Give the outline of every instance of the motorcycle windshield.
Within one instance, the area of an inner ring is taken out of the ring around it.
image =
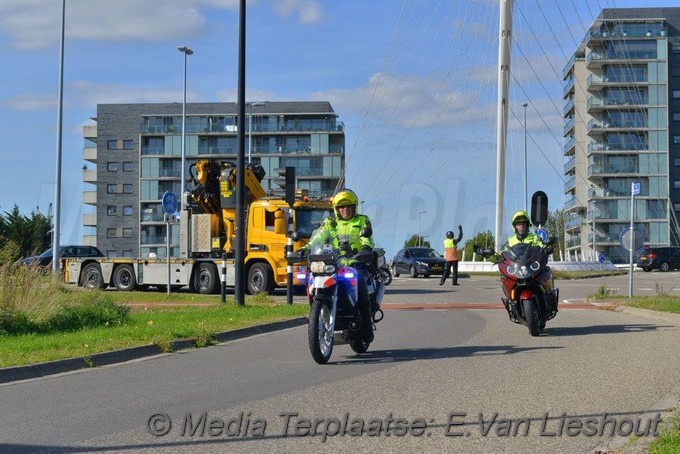
[[[333,239],[328,231],[322,228],[317,228],[312,233],[309,242],[309,255],[333,255],[337,257],[339,255],[339,251],[333,247]]]
[[[519,243],[502,252],[503,257],[508,260],[519,265],[527,265],[539,260],[543,252],[541,247],[524,243]]]

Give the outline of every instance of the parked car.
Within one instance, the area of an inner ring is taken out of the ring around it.
[[[428,247],[408,247],[399,251],[392,260],[392,274],[396,277],[403,273],[407,273],[414,278],[420,275],[427,277],[431,275],[439,275],[443,274],[446,264],[445,258],[437,251]]]
[[[672,269],[676,269],[680,268],[680,247],[645,247],[641,255],[638,257],[636,265],[644,270],[644,271],[649,272],[653,269],[657,269],[663,272],[666,272]]]
[[[60,246],[60,258],[85,257],[104,257],[104,254],[97,248],[93,246],[83,245],[66,245],[64,246]],[[51,247],[39,255],[25,258],[21,260],[21,264],[27,266],[47,266],[51,265],[53,253]]]

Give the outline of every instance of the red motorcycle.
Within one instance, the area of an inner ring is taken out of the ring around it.
[[[549,256],[552,252],[551,246],[547,244],[543,247],[520,243],[496,254],[492,249],[478,249],[479,253],[485,257],[493,257],[498,265],[501,273],[501,283],[505,296],[502,300],[511,321],[527,326],[532,336],[538,336],[545,327],[547,321],[556,316],[559,297],[559,289],[553,287],[552,269],[547,265]]]

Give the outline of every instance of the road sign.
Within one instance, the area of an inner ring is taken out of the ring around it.
[[[162,195],[162,203],[163,209],[166,214],[171,215],[177,212],[178,204],[177,198],[175,194],[171,192],[167,191]]]
[[[636,227],[632,229],[629,227],[625,227],[621,232],[619,236],[619,240],[622,247],[626,250],[630,252],[631,240],[631,236],[632,234],[633,246],[633,250],[639,249],[643,246],[644,240],[644,233],[640,229]]]
[[[536,233],[541,239],[544,243],[548,240],[548,236],[546,231],[544,229],[540,228],[536,230]]]
[[[635,195],[639,195],[640,193],[640,182],[633,182],[632,185],[632,194]]]
[[[602,252],[601,251],[598,255],[598,260],[600,263],[604,263],[605,259],[605,254]]]

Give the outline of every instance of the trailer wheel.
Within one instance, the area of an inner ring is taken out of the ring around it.
[[[118,265],[114,271],[112,279],[113,283],[117,290],[124,291],[133,291],[136,286],[136,279],[133,266],[132,265],[126,264]]]
[[[248,293],[252,295],[259,293],[265,292],[271,295],[274,294],[274,286],[273,271],[267,263],[255,263],[250,269],[248,273],[247,286]]]
[[[194,288],[201,294],[213,294],[218,292],[220,288],[217,270],[215,264],[204,262],[199,264],[194,277]]]
[[[102,272],[101,267],[98,263],[88,263],[83,269],[81,273],[80,284],[82,287],[90,289],[102,289],[106,288],[106,284],[104,281]]]

